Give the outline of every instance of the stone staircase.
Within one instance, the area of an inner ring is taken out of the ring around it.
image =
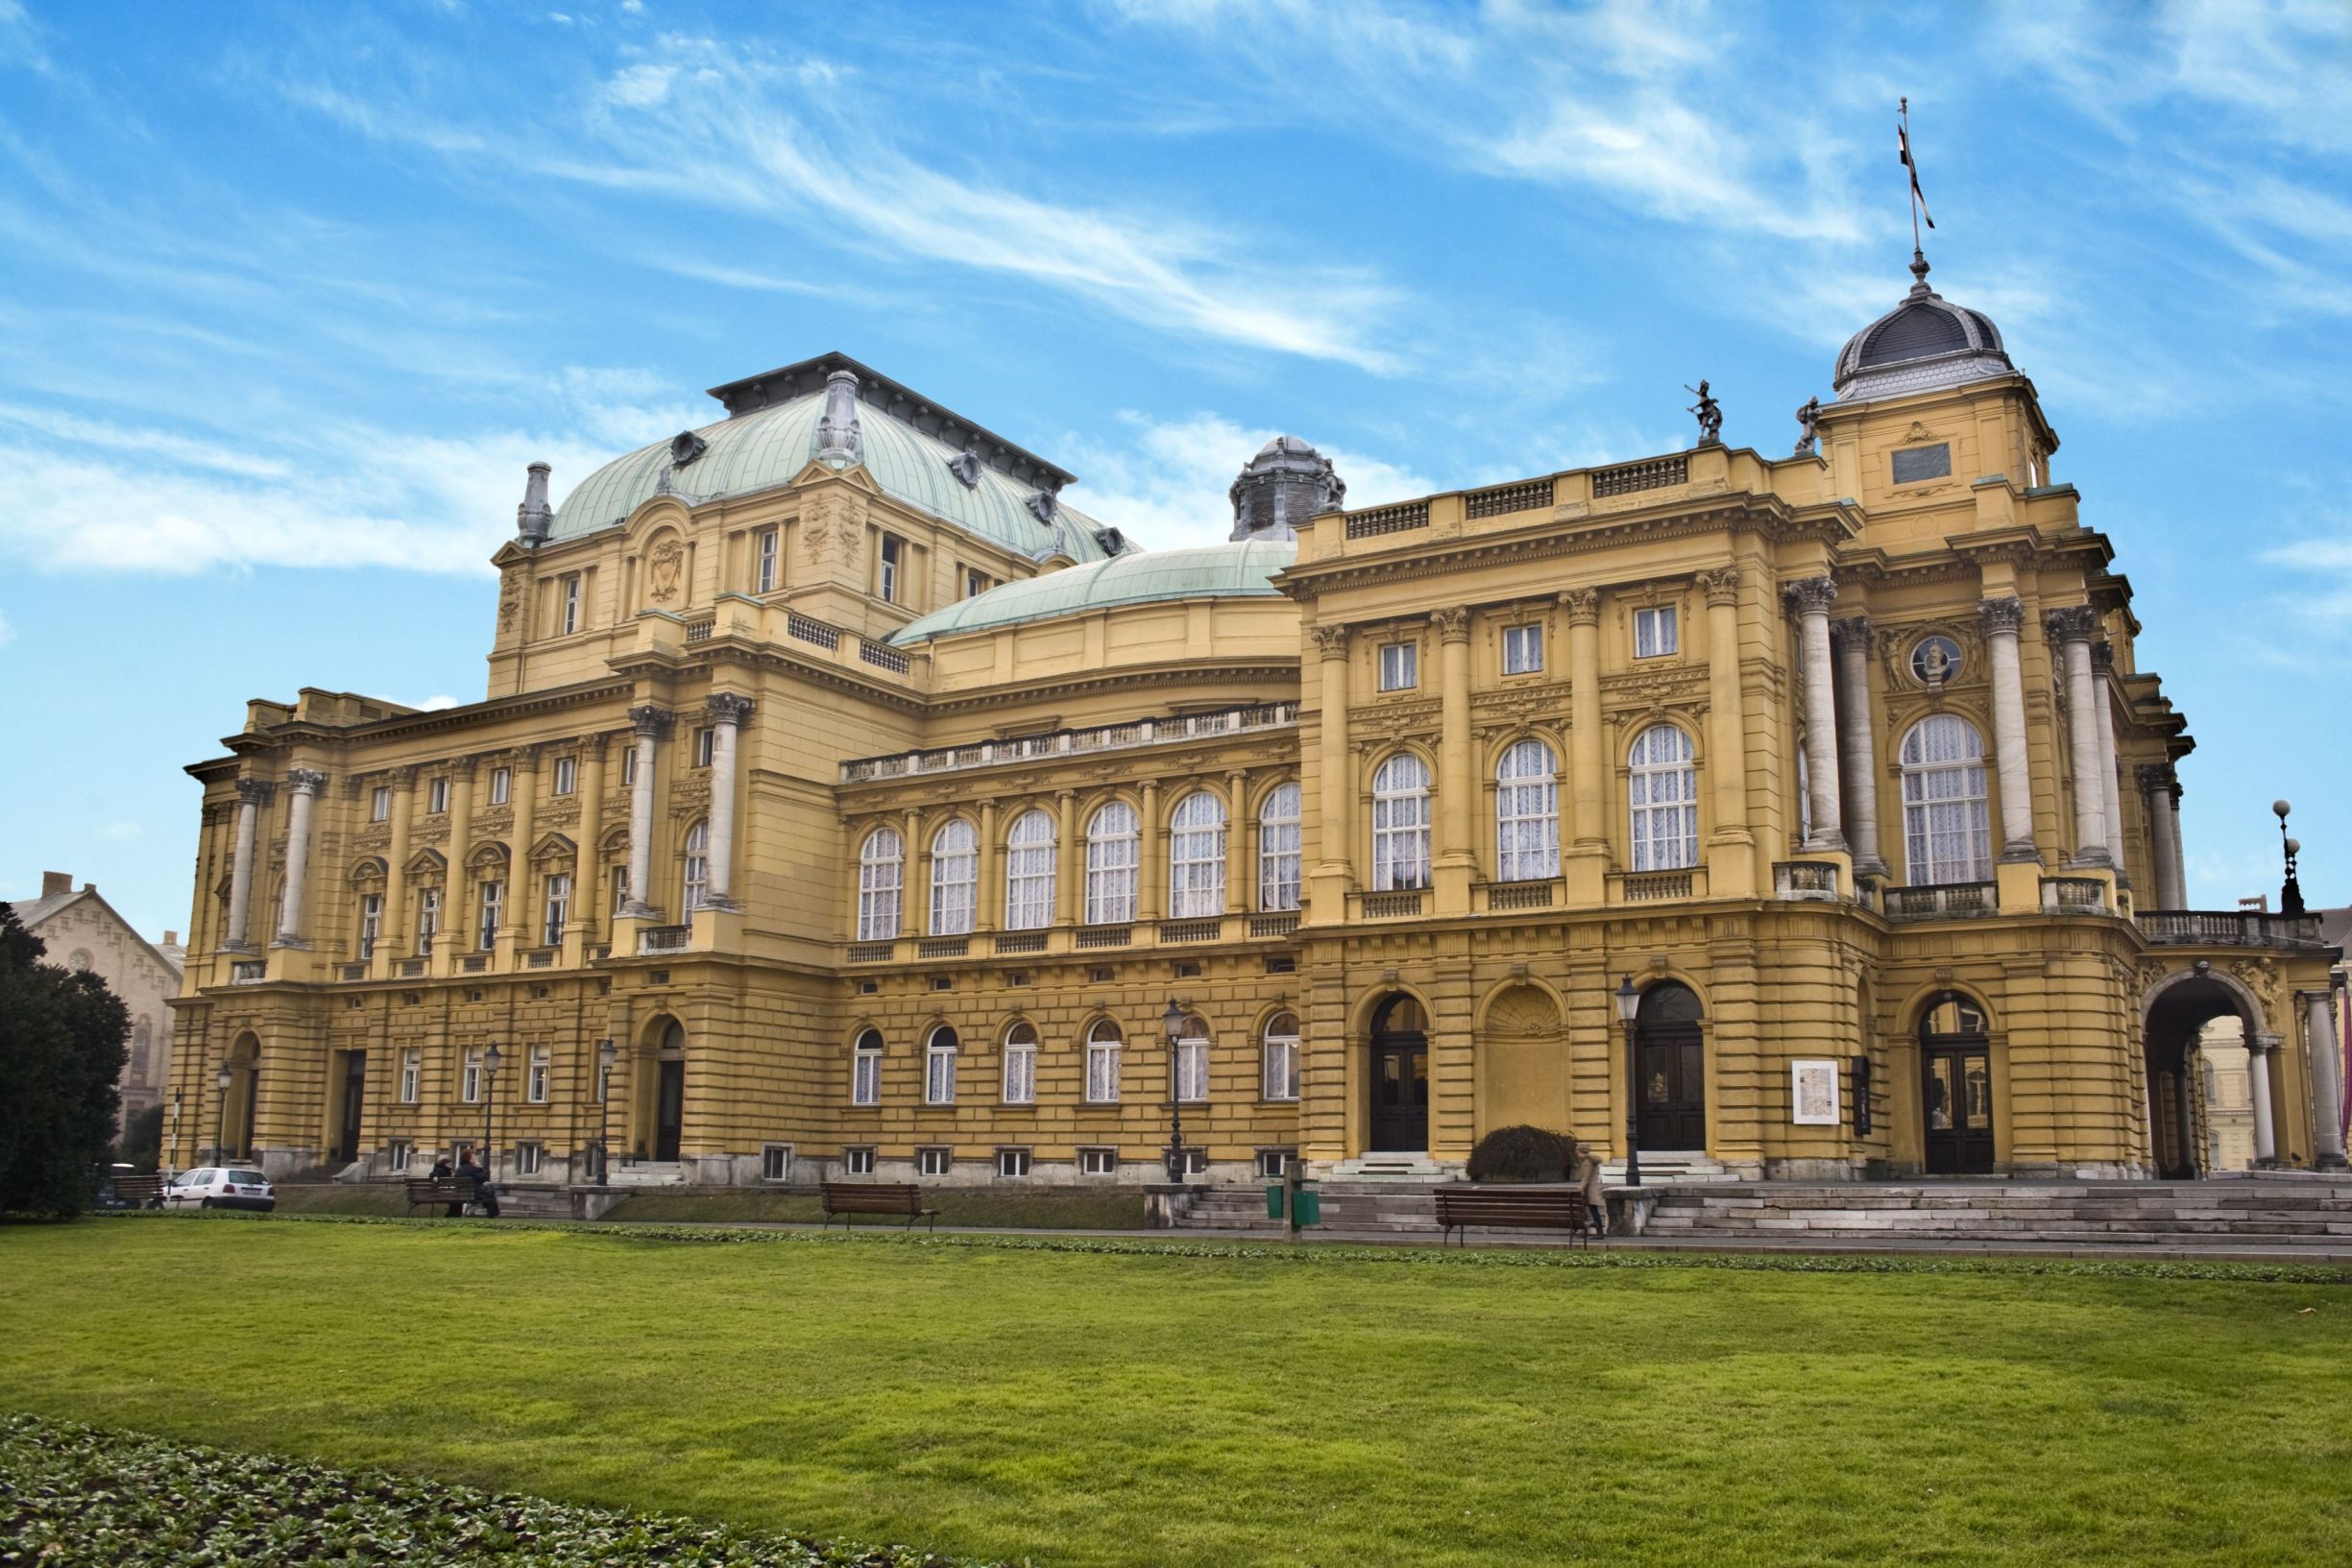
[[[2244,1244],[2352,1248],[2352,1181],[2248,1178],[2194,1182],[1749,1183],[1736,1185],[1678,1185],[1661,1188],[1642,1233],[1645,1239],[1663,1242],[1775,1243],[1907,1242],[2070,1243],[2075,1245]]]
[[[689,1178],[683,1165],[678,1162],[656,1162],[640,1160],[626,1164],[616,1162],[609,1167],[606,1184],[612,1187],[657,1187],[688,1184]]]
[[[565,1187],[511,1184],[501,1182],[497,1189],[502,1218],[571,1218],[573,1212],[570,1191]]]

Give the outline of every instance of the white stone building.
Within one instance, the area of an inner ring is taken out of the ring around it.
[[[167,1100],[173,1016],[166,1001],[180,990],[184,955],[176,931],[165,931],[159,944],[146,940],[86,881],[77,891],[68,873],[45,872],[39,897],[11,901],[19,921],[47,946],[47,961],[75,970],[97,974],[125,1004],[132,1018],[132,1033],[120,1081],[121,1108],[118,1129],[138,1112]],[[174,1124],[168,1109],[162,1135],[165,1161],[173,1158]]]

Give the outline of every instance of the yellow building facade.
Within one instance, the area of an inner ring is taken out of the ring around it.
[[[1991,323],[1928,288],[1850,342],[1790,457],[1719,445],[1350,511],[1342,476],[1307,444],[1283,437],[1242,467],[1229,544],[1151,553],[1059,499],[1072,475],[871,369],[833,354],[714,389],[728,417],[616,460],[554,506],[535,467],[501,573],[486,700],[433,712],[322,690],[253,705],[223,757],[193,765],[205,814],[174,1081],[220,1086],[205,1143],[271,1166],[388,1174],[487,1137],[512,1181],[582,1181],[599,1143],[636,1178],[755,1184],[856,1175],[993,1184],[1162,1181],[1173,1144],[1189,1178],[1455,1172],[1484,1131],[1532,1122],[1681,1172],[1746,1177],[2194,1174],[2200,1166],[2188,1089],[2198,1029],[2223,1014],[2243,1022],[2262,1159],[2340,1165],[2329,960],[2312,920],[2184,909],[2174,763],[2192,745],[2156,675],[2138,667],[2130,585],[2050,466],[2058,441]]]

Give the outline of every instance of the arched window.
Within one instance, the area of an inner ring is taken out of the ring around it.
[[[861,850],[858,928],[858,939],[861,942],[889,941],[897,936],[900,929],[900,905],[904,869],[904,843],[898,832],[885,827],[869,834]]]
[[[1178,801],[1170,820],[1170,916],[1178,919],[1214,917],[1224,912],[1225,812],[1217,797],[1205,791],[1197,791]]]
[[[1392,757],[1379,767],[1373,778],[1373,891],[1423,888],[1429,882],[1429,776],[1424,762],[1408,751]]]
[[[1659,725],[1642,732],[1632,744],[1629,787],[1632,832],[1632,870],[1637,872],[1682,869],[1697,864],[1697,782],[1691,740],[1683,731],[1670,725]]]
[[[1030,1104],[1035,1101],[1035,1062],[1038,1045],[1038,1034],[1034,1025],[1023,1021],[1012,1025],[1005,1033],[1003,1098],[1006,1104]]]
[[[1091,1103],[1114,1103],[1120,1098],[1120,1066],[1124,1039],[1122,1030],[1116,1023],[1106,1019],[1099,1021],[1089,1027],[1086,1043],[1086,1100]]]
[[[689,830],[685,841],[682,909],[689,913],[703,906],[708,894],[708,821],[697,821]]]
[[[959,1039],[953,1027],[942,1025],[932,1031],[927,1044],[926,1056],[926,1103],[934,1105],[953,1104],[956,1093],[956,1069]]]
[[[1089,824],[1086,853],[1085,924],[1124,924],[1135,918],[1139,842],[1138,820],[1135,809],[1124,802],[1112,801],[1096,810]]]
[[[880,1080],[884,1045],[880,1031],[868,1028],[856,1038],[854,1053],[852,1104],[862,1106],[878,1105],[880,1100]]]
[[[1903,802],[1906,876],[1913,885],[1990,880],[1993,876],[1983,743],[1976,730],[1965,720],[1951,714],[1931,714],[1905,734],[1900,752]]]
[[[1036,929],[1051,927],[1055,918],[1056,865],[1055,827],[1050,815],[1042,809],[1031,809],[1012,823],[1007,838],[1005,929],[1011,930]]]
[[[133,1040],[132,1066],[133,1079],[144,1082],[150,1074],[152,1043],[152,1023],[148,1015],[140,1015],[134,1025]]]
[[[1263,1098],[1268,1100],[1297,1100],[1299,1096],[1299,1032],[1297,1015],[1281,1011],[1268,1020],[1263,1036]]]
[[[1197,1015],[1188,1015],[1180,1021],[1176,1047],[1176,1095],[1183,1102],[1204,1102],[1208,1099],[1210,1037],[1205,1020]]]
[[[1259,846],[1260,908],[1269,912],[1297,910],[1301,904],[1301,788],[1296,781],[1283,784],[1269,793],[1261,808]]]
[[[958,817],[944,824],[935,833],[932,844],[930,930],[933,935],[963,935],[974,929],[979,862],[977,831],[970,820]]]
[[[1531,738],[1515,743],[1502,757],[1496,774],[1497,880],[1506,882],[1546,880],[1556,877],[1559,869],[1559,835],[1556,755],[1544,742]]]

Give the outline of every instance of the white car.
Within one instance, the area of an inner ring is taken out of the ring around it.
[[[224,1208],[272,1212],[276,1205],[274,1188],[261,1171],[246,1168],[197,1168],[179,1174],[164,1188],[163,1200],[166,1207]]]

